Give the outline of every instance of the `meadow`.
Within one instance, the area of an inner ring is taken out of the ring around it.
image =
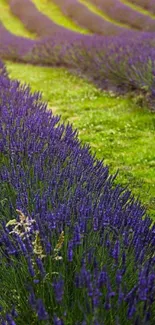
[[[154,53],[155,9],[153,1],[109,0],[104,3],[100,0],[0,0],[0,190],[0,325],[33,325],[37,324],[70,325],[75,324],[80,325],[125,325],[153,325],[155,321],[155,254],[154,220],[155,214],[155,79]]]

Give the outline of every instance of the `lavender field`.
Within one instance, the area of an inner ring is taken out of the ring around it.
[[[0,325],[154,325],[155,321],[155,126],[155,1],[96,0],[0,0]]]

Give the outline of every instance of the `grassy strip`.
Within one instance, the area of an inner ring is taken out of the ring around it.
[[[154,154],[155,150],[154,136],[155,126],[155,116],[146,109],[138,106],[134,100],[128,97],[124,98],[114,97],[99,91],[91,84],[72,75],[64,69],[55,69],[38,67],[7,62],[7,67],[11,78],[17,78],[24,82],[29,83],[33,91],[37,90],[42,91],[44,100],[48,102],[48,106],[55,113],[63,115],[61,120],[72,123],[74,128],[78,128],[79,132],[79,136],[82,141],[91,144],[92,154],[96,153],[97,158],[101,159],[104,158],[104,163],[109,165],[111,174],[115,172],[119,169],[120,171],[116,181],[128,186],[136,196],[140,194],[140,198],[146,206],[153,218],[155,215],[155,158]]]
[[[90,3],[86,1],[88,0],[79,0],[79,2],[80,2],[89,8],[89,10],[98,15],[104,19],[114,24],[115,25],[126,28],[127,29],[131,29],[131,26],[127,24],[125,24],[113,19],[110,17],[105,13],[103,13],[103,11],[99,9]]]
[[[39,10],[46,15],[52,20],[59,25],[60,25],[68,29],[81,33],[86,34],[90,33],[89,31],[77,25],[70,19],[64,16],[59,7],[50,1],[46,0],[40,1],[42,0],[32,0],[32,1],[36,6],[38,10]]]
[[[141,7],[126,0],[120,0],[121,2],[127,5],[133,9],[134,10],[139,12],[152,18],[153,19],[155,19],[155,15],[148,11],[149,10],[144,9]]]
[[[27,31],[27,30],[24,26],[20,21],[19,19],[14,16],[13,16],[11,12],[8,4],[6,0],[0,0],[0,12],[1,14],[0,19],[5,27],[10,31],[15,34],[19,36],[22,36],[30,38],[35,38],[35,35]]]

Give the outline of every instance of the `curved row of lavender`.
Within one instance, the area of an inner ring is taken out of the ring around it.
[[[154,14],[155,14],[155,4],[154,0],[128,0],[128,2],[139,6],[149,11]]]
[[[143,31],[147,31],[152,32],[150,31],[155,31],[155,20],[150,17],[143,14],[139,12],[134,10],[130,7],[124,3],[119,0],[105,0],[107,1],[99,0],[86,0],[96,6],[100,9],[110,17],[122,23],[123,23],[127,24],[133,28],[138,29]]]
[[[105,38],[98,36],[85,36],[81,35],[74,37],[64,38],[62,33],[57,39],[50,38],[42,40],[36,44],[25,58],[25,59],[34,64],[53,65],[62,65],[67,67],[75,73],[88,78],[103,90],[111,89],[119,93],[130,90],[138,90],[147,93],[151,109],[154,109],[155,83],[155,71],[154,60],[155,54],[154,33],[130,33],[126,34],[122,34],[122,37],[113,37]]]
[[[26,26],[28,26],[29,20],[28,14],[31,7],[31,14],[34,18],[31,21],[29,29],[34,31],[39,36],[44,35],[43,39],[39,41],[31,41],[30,45],[27,38],[25,45],[29,48],[23,55],[19,55],[20,47],[20,38],[18,43],[18,38],[16,37],[16,44],[15,48],[17,53],[17,60],[42,65],[49,65],[64,66],[81,75],[87,76],[93,82],[103,89],[110,89],[121,92],[130,89],[137,89],[148,92],[150,96],[154,97],[154,33],[143,33],[136,31],[125,31],[119,36],[110,37],[106,38],[95,35],[84,35],[70,31],[62,27],[58,26],[52,29],[53,21],[50,30],[52,37],[45,37],[46,30],[45,25],[49,26],[49,18],[43,15],[43,24],[39,24],[43,26],[43,31],[38,31],[38,18],[41,22],[42,15],[30,0],[24,0],[21,8],[19,0],[13,0],[10,3]],[[6,55],[10,57],[13,53],[9,51]],[[154,101],[151,100],[151,109],[153,109]],[[9,39],[14,39],[15,37],[10,34]],[[24,39],[21,40],[24,44]],[[4,46],[1,46],[2,51]]]
[[[66,33],[74,33],[75,35],[75,32],[69,30],[58,25],[51,20],[45,15],[38,10],[32,1],[28,0],[8,0],[10,8],[13,14],[19,18],[27,29],[31,32],[35,33],[36,35],[40,37],[44,37],[49,35],[53,35],[56,33],[62,32],[62,31]]]
[[[154,33],[144,33],[136,31],[122,33],[121,37],[117,36],[105,37],[94,35],[84,35],[68,31],[60,27],[59,32],[55,32],[53,36],[44,38],[40,40],[32,40],[16,36],[8,32],[1,23],[0,28],[1,31],[0,36],[0,55],[2,58],[42,65],[59,66],[64,66],[75,72],[88,78],[102,89],[112,89],[116,91],[123,92],[129,89],[147,91],[149,97],[151,97],[151,109],[154,109],[155,70],[154,65]],[[34,30],[35,32],[36,21],[34,18]]]
[[[129,32],[125,33],[120,37],[103,37],[95,35],[83,35],[76,33],[65,33],[62,27],[62,33],[58,32],[53,37],[49,37],[38,40],[30,40],[26,38],[21,38],[10,33],[0,24],[1,33],[0,34],[0,57],[39,65],[60,66],[65,66],[73,72],[79,74],[88,78],[98,86],[103,89],[111,89],[117,92],[132,90],[140,90],[148,94],[151,109],[154,109],[155,70],[154,63],[155,52],[154,47],[154,33],[149,33]]]
[[[17,36],[13,34],[6,29],[0,21],[0,58],[5,59],[9,59],[15,61],[22,61],[22,57],[29,52],[31,48],[35,45],[35,43],[37,42],[27,38]]]
[[[147,215],[143,206],[131,196],[130,192],[122,189],[120,185],[114,185],[115,176],[109,175],[108,168],[90,154],[88,147],[82,146],[71,126],[62,124],[57,116],[53,116],[51,111],[47,110],[38,93],[32,95],[29,88],[20,85],[19,81],[11,81],[2,74],[0,78],[0,153],[1,157],[0,164],[0,290],[0,325],[38,324],[55,325],[71,324],[82,325],[88,324],[102,325],[116,324],[139,325],[154,324],[155,318],[155,259],[154,255],[155,247],[155,227]]]
[[[105,36],[110,35],[118,35],[125,31],[125,28],[121,27],[110,22],[105,20],[91,11],[84,5],[76,0],[53,0],[54,3],[59,6],[63,13],[74,21],[79,25],[86,28],[92,32],[96,34],[101,34]]]

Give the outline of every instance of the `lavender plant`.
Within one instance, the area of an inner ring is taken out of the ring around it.
[[[8,74],[5,66],[1,60],[0,63],[0,75],[6,77],[8,77]]]
[[[59,117],[53,115],[42,101],[39,93],[32,94],[27,86],[21,86],[19,82],[0,77],[0,158],[0,275],[1,279],[0,288],[1,324],[109,324],[154,324],[155,318],[154,312],[155,300],[155,261],[154,252],[155,240],[154,235],[155,227],[142,205],[126,190],[119,185],[114,185],[115,176],[109,175],[108,167],[91,155],[88,147],[81,144],[71,126],[62,124]]]

